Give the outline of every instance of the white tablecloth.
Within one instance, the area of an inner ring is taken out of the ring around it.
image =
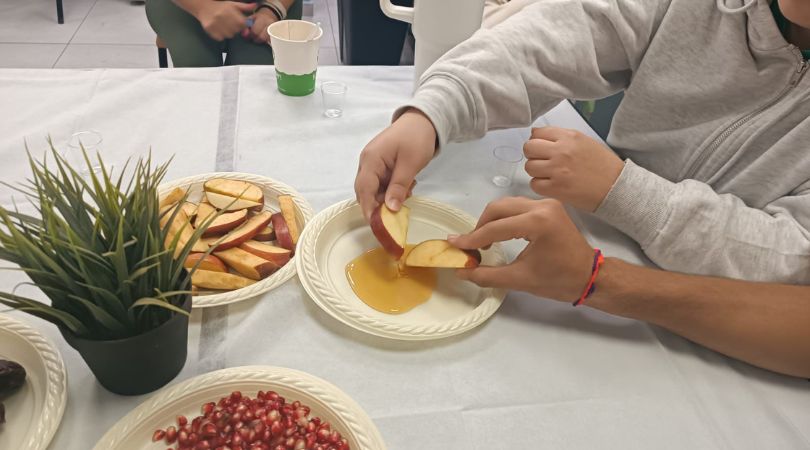
[[[760,370],[725,357],[646,324],[513,292],[490,322],[464,335],[436,342],[411,343],[382,340],[349,329],[318,310],[295,280],[264,296],[229,307],[194,312],[187,363],[175,382],[219,368],[251,364],[279,365],[306,371],[332,382],[356,399],[375,421],[390,449],[679,449],[781,449],[810,447],[810,383]],[[21,181],[28,173],[24,157],[24,138],[35,152],[43,148],[47,132],[61,145],[71,132],[91,128],[103,133],[106,160],[119,165],[127,156],[153,152],[159,161],[175,155],[168,179],[217,170],[245,171],[270,176],[296,187],[319,210],[351,196],[358,152],[389,120],[392,110],[407,99],[412,86],[410,67],[323,67],[318,79],[344,81],[349,87],[343,119],[322,118],[320,97],[288,98],[276,92],[272,67],[179,70],[0,71],[0,177],[6,181]],[[492,133],[478,142],[449,146],[419,178],[418,194],[445,201],[478,216],[487,202],[504,195],[532,195],[523,174],[511,189],[496,188],[487,180],[495,144],[522,145],[527,129]],[[64,343],[53,325],[24,316],[58,345],[68,367],[69,404],[51,449],[87,450],[119,419],[147,397],[115,396],[99,386],[77,353]],[[588,238],[611,254],[642,263],[640,251],[626,237],[589,217],[577,217]],[[563,104],[546,116],[552,124],[584,128],[584,123]],[[20,279],[2,272],[0,289],[10,290]],[[0,201],[8,206],[11,191],[2,187]],[[520,248],[516,243],[506,246],[513,256]]]

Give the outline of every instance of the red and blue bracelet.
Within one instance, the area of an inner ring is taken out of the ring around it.
[[[578,306],[594,292],[596,288],[595,282],[601,267],[604,262],[604,257],[600,249],[595,248],[591,275],[588,283],[582,295],[577,300],[572,303],[574,307]]]

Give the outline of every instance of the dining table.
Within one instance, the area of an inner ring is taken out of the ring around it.
[[[438,340],[404,341],[372,336],[340,323],[318,307],[309,297],[296,277],[276,289],[246,301],[192,311],[186,365],[170,385],[219,369],[251,365],[279,366],[307,372],[338,386],[367,412],[391,450],[549,449],[810,449],[810,381],[766,371],[720,354],[653,325],[519,292],[509,292],[500,309],[481,326],[462,334]],[[394,110],[409,100],[413,90],[412,66],[320,66],[316,82],[337,81],[348,86],[341,118],[324,117],[321,91],[302,97],[287,97],[277,90],[273,66],[237,66],[216,68],[172,69],[0,70],[0,179],[9,184],[24,182],[31,174],[26,151],[39,159],[52,143],[61,153],[74,132],[94,129],[104,138],[99,150],[106,164],[121,168],[128,158],[151,155],[154,162],[171,161],[165,181],[210,172],[241,172],[266,176],[292,186],[318,211],[352,197],[359,155],[365,144],[390,123]],[[511,186],[501,188],[492,183],[493,148],[504,145],[520,148],[531,132],[529,127],[490,132],[476,141],[448,144],[418,177],[415,194],[444,202],[477,217],[489,202],[505,196],[536,197],[521,166]],[[67,406],[50,450],[87,450],[131,410],[154,394],[121,397],[102,388],[77,352],[67,345],[54,325],[22,313],[2,311],[35,327],[59,349],[67,370]],[[588,242],[610,255],[637,264],[654,266],[630,238],[590,214],[569,210]],[[562,102],[534,123],[578,129],[596,136],[568,102]],[[0,289],[45,299],[18,271],[0,271]],[[0,204],[9,209],[26,201],[7,186],[0,187]],[[503,245],[509,259],[516,257],[526,242],[513,240]]]

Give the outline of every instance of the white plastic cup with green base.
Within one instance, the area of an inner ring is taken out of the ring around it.
[[[314,92],[318,60],[319,41],[323,33],[319,25],[311,22],[299,20],[283,20],[271,24],[267,29],[274,55],[277,84],[279,91],[283,94],[291,96],[305,96]]]

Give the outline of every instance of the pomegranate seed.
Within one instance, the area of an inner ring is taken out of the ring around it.
[[[156,430],[153,434],[152,440],[153,442],[157,442],[162,440],[165,438],[166,432],[163,430],[158,429],[160,430]]]
[[[207,416],[208,415],[215,409],[216,405],[214,402],[210,402],[204,404],[201,409],[202,414]]]
[[[323,443],[328,441],[330,434],[329,430],[325,428],[320,428],[317,432],[317,437],[319,442]]]
[[[166,431],[165,441],[169,444],[173,444],[176,441],[177,437],[177,431],[175,427],[173,426],[169,426]]]
[[[194,450],[210,450],[211,446],[209,442],[205,440],[199,442],[195,445]]]
[[[203,417],[197,417],[192,420],[192,421],[190,429],[191,432],[198,432],[200,428],[200,426],[202,422]]]
[[[178,426],[182,427],[187,425],[188,421],[188,420],[185,416],[181,415],[178,415],[176,419]]]
[[[199,438],[198,434],[195,432],[193,432],[188,435],[188,443],[194,445],[192,444],[196,444],[198,442]]]
[[[204,437],[215,437],[218,433],[217,426],[212,423],[207,423],[202,426],[200,431],[200,435]]]
[[[305,450],[306,446],[306,441],[303,439],[297,439],[295,442],[294,446],[294,450]]]
[[[340,440],[340,434],[336,431],[333,430],[330,435],[329,438],[329,442],[332,443],[338,443]]]
[[[177,435],[177,441],[181,446],[186,445],[188,445],[189,441],[188,440],[189,434],[185,431],[187,430],[181,430]]]
[[[271,424],[270,429],[271,432],[273,436],[277,436],[281,434],[283,430],[281,423],[277,420]]]
[[[231,399],[237,401],[239,401],[242,397],[242,395],[240,391],[233,391],[231,394]]]

